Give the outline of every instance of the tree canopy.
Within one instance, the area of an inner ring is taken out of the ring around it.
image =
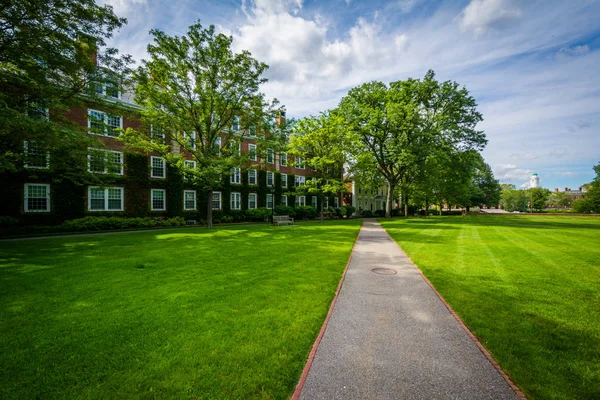
[[[104,101],[105,88],[115,91],[123,90],[131,60],[130,56],[118,56],[117,49],[105,48],[105,42],[118,29],[126,23],[126,19],[117,17],[109,5],[99,6],[92,0],[12,0],[3,2],[0,8],[0,93],[0,140],[4,148],[11,150],[0,153],[0,171],[16,171],[29,161],[25,158],[28,143],[30,157],[34,147],[38,153],[50,153],[50,164],[53,170],[62,170],[63,178],[70,176],[74,170],[68,163],[81,155],[77,150],[85,151],[94,139],[82,134],[85,128],[69,120],[65,113],[85,100]]]
[[[121,139],[131,147],[160,154],[172,165],[177,167],[192,179],[195,184],[207,191],[207,214],[208,226],[212,227],[212,190],[220,185],[222,177],[230,174],[232,168],[242,167],[247,157],[238,150],[244,137],[251,137],[258,143],[256,153],[276,152],[285,142],[283,117],[284,111],[275,100],[268,103],[259,88],[267,80],[261,76],[269,66],[254,59],[248,51],[234,53],[231,48],[233,38],[216,32],[214,25],[204,29],[199,22],[189,27],[187,34],[183,36],[171,36],[159,30],[150,30],[154,40],[148,47],[149,60],[144,60],[133,76],[136,81],[135,102],[143,107],[142,119],[151,132],[128,130]],[[186,169],[182,148],[198,163],[193,170]]]

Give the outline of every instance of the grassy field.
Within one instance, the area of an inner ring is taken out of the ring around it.
[[[518,216],[470,216],[466,217],[432,217],[404,220],[380,221],[387,230],[431,281],[514,381],[530,399],[600,399],[600,217]]]
[[[313,342],[321,326],[359,230],[361,221],[333,222],[306,223],[296,227],[245,226],[225,227],[214,230],[193,229],[6,242],[0,242],[0,399],[64,398],[74,399],[199,398],[287,398],[293,392]]]

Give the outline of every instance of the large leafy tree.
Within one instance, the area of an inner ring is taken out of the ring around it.
[[[234,53],[231,48],[232,37],[216,33],[214,25],[204,29],[199,22],[189,27],[187,34],[183,36],[170,36],[159,30],[150,31],[155,41],[148,45],[149,60],[144,60],[133,76],[136,81],[135,101],[143,107],[142,118],[146,125],[151,127],[151,132],[128,130],[121,139],[131,147],[161,154],[170,164],[179,168],[200,187],[206,191],[208,228],[212,227],[212,191],[221,184],[221,179],[231,173],[231,169],[241,167],[247,159],[238,149],[241,142],[245,136],[252,136],[259,144],[257,152],[275,151],[284,143],[283,124],[279,118],[282,112],[276,101],[268,103],[259,88],[267,80],[261,76],[268,66],[254,59],[248,51]],[[198,163],[195,170],[186,169],[181,149],[185,150]]]
[[[131,60],[129,56],[119,56],[117,50],[105,47],[105,42],[114,32],[125,24],[126,20],[115,15],[111,6],[99,6],[92,0],[4,0],[0,6],[0,142],[4,151],[0,153],[0,172],[17,171],[28,162],[24,153],[24,142],[29,143],[29,157],[34,146],[38,153],[49,151],[51,168],[65,171],[62,177],[71,177],[67,172],[73,171],[67,164],[80,156],[76,150],[85,151],[93,139],[83,133],[86,128],[70,121],[66,114],[71,108],[82,105],[84,100],[104,102],[103,89],[109,87],[114,91],[122,90]]]
[[[324,112],[317,116],[312,116],[299,120],[295,126],[290,137],[289,154],[302,158],[303,162],[315,172],[312,178],[306,182],[305,186],[297,189],[303,190],[312,195],[316,195],[320,202],[320,216],[323,221],[324,201],[325,196],[338,194],[345,190],[343,174],[343,167],[346,162],[349,148],[351,147],[350,138],[343,126],[343,120],[340,115],[329,112]]]
[[[379,82],[371,82],[350,90],[347,96],[342,99],[339,108],[346,121],[348,129],[362,145],[359,152],[371,158],[388,185],[388,197],[386,203],[386,216],[391,217],[392,199],[397,187],[402,184],[407,186],[414,183],[410,178],[421,174],[414,172],[415,166],[423,166],[432,153],[447,154],[453,152],[463,152],[482,149],[486,142],[484,133],[476,129],[476,125],[482,119],[481,115],[476,109],[476,103],[465,88],[460,88],[456,82],[437,82],[433,71],[429,71],[423,80],[411,79],[393,82],[389,86]]]

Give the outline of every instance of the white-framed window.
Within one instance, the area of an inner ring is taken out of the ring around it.
[[[327,209],[329,208],[329,199],[330,198],[326,197],[324,199],[324,208]]]
[[[164,159],[160,157],[152,156],[150,158],[151,174],[151,178],[165,178],[166,176],[166,164]]]
[[[230,208],[234,210],[240,210],[241,208],[241,193],[237,192],[232,192],[230,196]]]
[[[256,193],[249,193],[248,196],[248,209],[253,209],[257,208],[257,197]]]
[[[212,195],[212,208],[215,210],[219,210],[222,208],[221,205],[221,192],[213,192]]]
[[[270,194],[270,193],[266,195],[266,208],[270,209],[273,208],[273,194]]]
[[[305,196],[296,196],[295,201],[295,205],[298,206],[304,206],[306,205],[306,201]]]
[[[48,169],[50,161],[50,155],[49,151],[45,149],[41,146],[35,141],[24,141],[25,168]]]
[[[90,134],[113,137],[117,137],[121,134],[115,129],[123,128],[123,120],[122,116],[91,109],[88,109],[88,128],[90,128]]]
[[[288,205],[287,196],[288,195],[282,195],[281,200],[281,205],[286,206]]]
[[[222,142],[221,137],[216,137],[215,139],[214,146],[214,150],[217,155],[221,155],[221,150]]]
[[[280,166],[287,166],[287,153],[281,153],[280,156]]]
[[[50,212],[51,208],[50,203],[50,184],[38,184],[28,183],[24,185],[24,212]]]
[[[233,118],[232,127],[232,131],[237,132],[240,130],[240,120],[239,116],[234,116]]]
[[[281,173],[281,186],[283,187],[287,187],[288,183],[287,185],[287,174],[283,173]]]
[[[185,160],[184,162],[184,166],[187,168],[194,170],[196,169],[196,161],[192,160]]]
[[[304,161],[302,157],[297,157],[295,158],[296,164],[296,168],[301,169],[305,169],[305,165]]]
[[[88,172],[104,174],[111,173],[121,175],[123,175],[123,153],[121,152],[101,149],[88,148]]]
[[[187,143],[188,143],[192,150],[196,150],[196,132],[194,131],[190,131],[192,132],[184,132],[184,135],[186,139]]]
[[[296,175],[295,178],[295,185],[298,186],[304,186],[305,184],[305,177],[300,175]]]
[[[313,208],[314,207],[317,208],[317,204],[318,202],[317,196],[312,196],[311,200],[311,204]]]
[[[257,161],[257,146],[254,144],[249,144],[248,147],[248,156],[251,161]]]
[[[268,149],[267,152],[267,163],[272,164],[274,164],[274,153],[273,149]]]
[[[334,197],[334,206],[335,208],[339,208],[339,199],[338,197]]]
[[[266,176],[266,183],[269,187],[274,185],[274,173],[271,171],[267,171]]]
[[[194,190],[184,190],[184,210],[188,211],[189,210],[196,210],[196,191]]]
[[[248,184],[251,185],[256,185],[257,183],[257,170],[255,169],[253,169],[248,171]]]
[[[162,211],[166,210],[166,191],[163,189],[151,189],[151,210],[154,211]]]
[[[231,176],[230,179],[230,183],[235,184],[240,184],[241,182],[241,169],[239,168],[232,168]]]
[[[124,191],[122,187],[109,187],[105,188],[95,187],[88,187],[88,211],[123,211],[123,197]]]
[[[94,83],[94,88],[96,92],[97,93],[104,96],[116,99],[120,99],[121,98],[121,94],[118,88],[114,84],[108,83]]]
[[[35,103],[29,103],[28,106],[27,110],[27,114],[31,119],[38,120],[49,120],[49,109],[47,108],[42,107]]]
[[[250,125],[249,128],[249,136],[252,137],[256,137],[256,126],[254,125]]]
[[[158,126],[151,125],[150,127],[151,139],[156,142],[159,143],[165,143],[166,134],[163,128]]]

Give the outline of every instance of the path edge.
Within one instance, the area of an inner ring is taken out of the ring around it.
[[[527,399],[523,392],[514,384],[510,378],[502,369],[494,358],[478,339],[465,324],[457,313],[453,309],[451,306],[436,289],[430,281],[397,242],[392,237],[386,229],[377,220],[377,222],[382,228],[388,236],[396,245],[402,253],[406,256],[410,263],[417,271],[438,297],[451,314],[473,342],[476,346],[497,371],[515,393],[520,400],[527,400]]]
[[[300,396],[309,372],[312,366],[313,361],[332,314],[338,297],[345,279],[347,271],[351,262],[357,242],[364,224],[364,220],[362,219],[360,228],[352,248],[346,265],[339,282],[334,296],[330,305],[329,309],[319,333],[313,344],[313,345],[297,385],[291,398],[291,400],[298,400]]]

